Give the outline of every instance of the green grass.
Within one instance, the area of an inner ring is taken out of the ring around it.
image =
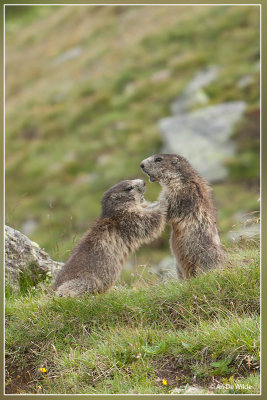
[[[259,72],[256,67],[259,44],[259,7],[202,7],[96,7],[32,6],[23,9],[9,7],[6,18],[6,222],[19,230],[28,219],[36,220],[38,228],[29,236],[48,251],[51,257],[63,261],[67,258],[75,240],[79,238],[100,212],[100,200],[104,191],[120,180],[127,178],[144,178],[138,166],[142,159],[160,150],[162,145],[157,126],[157,120],[170,114],[169,106],[199,69],[211,64],[220,65],[220,77],[205,89],[212,104],[232,100],[246,100],[251,110],[259,109]],[[235,222],[233,215],[238,210],[249,212],[258,210],[258,187],[253,184],[259,177],[259,155],[258,130],[253,128],[257,120],[252,111],[243,122],[243,127],[251,126],[249,135],[242,126],[233,139],[238,143],[238,154],[229,164],[231,182],[220,186],[214,185],[214,191],[220,201],[219,214],[219,226],[224,238]],[[169,251],[167,234],[157,249],[151,247],[151,262],[155,262]],[[81,48],[81,55],[57,65],[58,56],[74,48]],[[250,85],[242,89],[237,86],[238,79],[247,74],[253,76]],[[148,185],[147,199],[155,199],[159,191],[158,185]],[[153,75],[163,69],[169,73],[165,81],[155,80]],[[137,255],[141,263],[147,263],[147,252],[140,251]],[[229,194],[232,189],[238,195],[229,203]],[[251,184],[248,190],[242,186],[249,180]]]
[[[158,120],[170,114],[169,105],[177,97],[199,69],[215,63],[220,67],[219,77],[205,89],[212,105],[224,101],[245,100],[248,105],[247,112],[233,134],[237,149],[236,156],[227,162],[230,174],[228,181],[213,186],[220,231],[229,254],[226,270],[212,272],[184,282],[170,281],[164,285],[150,270],[150,266],[161,261],[169,252],[169,227],[160,239],[142,248],[130,258],[132,270],[124,270],[116,288],[101,296],[85,296],[79,299],[55,298],[49,288],[49,278],[21,274],[18,293],[6,287],[6,392],[11,393],[68,393],[159,394],[170,393],[178,386],[182,391],[196,385],[206,393],[230,393],[243,394],[260,393],[259,364],[259,246],[252,242],[241,242],[238,246],[229,248],[227,234],[237,223],[237,214],[241,212],[251,218],[259,208],[259,83],[258,57],[259,43],[259,8],[246,6],[196,7],[96,7],[33,6],[29,7],[7,7],[6,17],[6,223],[20,230],[27,220],[34,219],[38,227],[29,237],[47,250],[53,259],[66,260],[78,239],[100,212],[100,201],[104,191],[121,179],[144,178],[139,168],[142,159],[160,150],[162,144],[157,126]],[[79,56],[60,64],[57,57],[74,48],[82,49]],[[148,184],[146,198],[155,201],[161,189],[158,184]],[[252,76],[249,85],[241,89],[236,83],[245,75]],[[165,80],[155,80],[155,74],[161,71],[167,72]],[[48,372],[39,371],[44,366]]]
[[[6,301],[6,387],[7,393],[89,393],[126,393],[170,393],[176,387],[182,388],[198,384],[205,392],[224,393],[259,393],[259,282],[260,278],[259,263],[259,247],[248,241],[242,246],[229,249],[228,260],[225,270],[217,270],[191,279],[185,282],[171,281],[163,284],[157,281],[134,288],[119,285],[114,290],[102,295],[77,298],[55,298],[47,283],[40,283],[34,290],[9,295]],[[251,385],[247,390],[236,384]],[[163,386],[162,379],[168,382]],[[48,372],[40,371],[44,367]],[[216,385],[225,385],[225,389]],[[233,384],[233,389],[226,387]]]

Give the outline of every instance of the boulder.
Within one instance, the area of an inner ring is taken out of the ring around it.
[[[246,107],[246,103],[242,101],[227,102],[216,105],[203,108],[187,113],[166,118],[160,120],[158,125],[163,139],[163,147],[162,152],[167,153],[179,154],[187,158],[194,168],[210,182],[214,182],[223,180],[227,177],[228,173],[225,163],[227,159],[233,156],[235,152],[235,143],[230,139],[235,125],[241,118]]]
[[[243,239],[259,239],[260,237],[260,225],[258,224],[250,224],[252,225],[245,226],[239,229],[229,231],[227,235],[228,239],[233,242],[242,240]]]
[[[176,261],[174,257],[166,257],[158,264],[153,265],[150,269],[150,271],[154,274],[158,275],[158,276],[163,282],[167,282],[169,280],[173,280],[173,279],[177,280]]]
[[[47,253],[36,243],[32,241],[26,236],[20,232],[8,226],[5,226],[5,276],[6,282],[10,284],[14,288],[18,289],[21,273],[26,272],[28,276],[31,276],[33,281],[40,275],[45,276],[45,275],[54,276],[58,270],[62,267],[63,263],[53,261]]]
[[[217,78],[219,70],[219,66],[209,66],[201,70],[197,73],[185,88],[181,96],[171,104],[171,112],[175,115],[190,111],[193,107],[206,105],[209,101],[209,98],[203,89],[207,85]]]

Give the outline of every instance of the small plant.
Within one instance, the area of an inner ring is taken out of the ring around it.
[[[31,289],[35,288],[37,284],[46,281],[50,281],[50,278],[48,273],[44,271],[42,272],[35,264],[31,264],[26,268],[19,272],[19,277],[18,281],[19,285],[19,291],[21,294],[25,294],[29,292]]]

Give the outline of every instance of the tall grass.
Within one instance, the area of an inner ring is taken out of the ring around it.
[[[259,281],[260,277],[258,246],[249,248],[240,248],[235,260],[231,255],[231,264],[224,270],[216,270],[184,282],[170,281],[165,284],[159,283],[134,290],[119,286],[114,290],[99,296],[84,296],[80,298],[55,298],[46,283],[41,283],[36,290],[20,296],[10,296],[6,303],[6,365],[7,391],[25,393],[116,393],[169,393],[176,388],[196,385],[206,392],[223,391],[218,385],[230,382],[235,385],[240,380],[256,379],[251,389],[235,386],[236,391],[259,393],[259,331]],[[39,368],[45,368],[48,372],[42,373]]]

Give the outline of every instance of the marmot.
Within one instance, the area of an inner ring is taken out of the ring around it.
[[[182,279],[194,276],[200,271],[205,271],[220,266],[224,258],[216,223],[216,214],[211,195],[211,190],[206,180],[196,172],[187,160],[183,156],[168,154],[156,154],[142,161],[140,165],[144,173],[148,175],[151,182],[158,181],[162,187],[162,191],[159,197],[159,201],[166,200],[168,204],[167,217],[167,223],[171,224],[172,230],[170,241],[171,248],[177,262],[177,273],[179,278]]]
[[[159,203],[150,205],[144,200],[145,184],[143,180],[137,179],[135,180],[126,180],[117,184],[104,193],[102,200],[102,210],[101,214],[76,246],[72,254],[56,277],[54,288],[57,294],[61,296],[69,295],[72,296],[79,295],[85,292],[96,293],[103,293],[113,286],[119,275],[127,256],[134,250],[138,248],[141,244],[146,243],[159,236],[165,226],[166,212],[166,207]]]

